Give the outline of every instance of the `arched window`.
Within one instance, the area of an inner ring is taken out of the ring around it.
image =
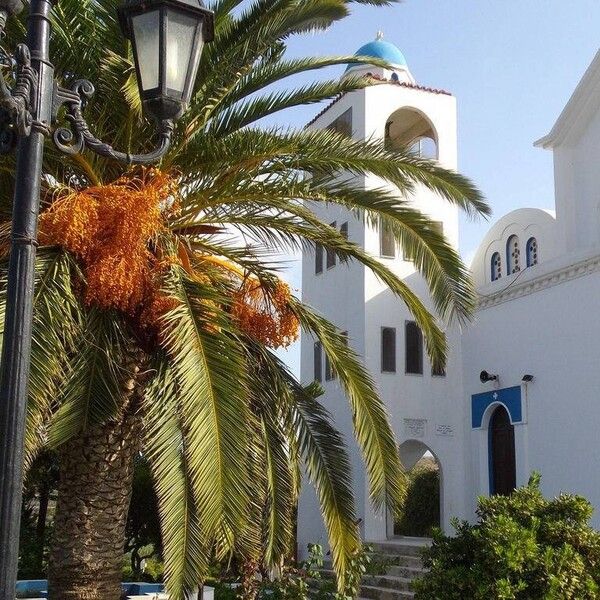
[[[527,267],[529,267],[538,264],[538,245],[537,241],[535,237],[531,237],[527,243],[526,251]]]
[[[507,273],[508,275],[519,272],[521,270],[519,238],[515,235],[513,235],[508,238],[506,249],[507,249]]]
[[[438,156],[437,134],[430,120],[421,112],[413,108],[403,107],[392,113],[386,122],[385,131],[385,148],[394,151],[407,149],[421,157],[436,160]]]
[[[392,81],[397,82],[399,81],[399,77],[397,73],[395,71],[393,74],[392,72],[391,79]]]
[[[499,252],[495,252],[492,256],[491,261],[491,280],[496,281],[502,277],[502,273],[501,256]]]

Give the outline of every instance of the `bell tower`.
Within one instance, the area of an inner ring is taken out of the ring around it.
[[[362,357],[386,405],[399,445],[400,457],[409,469],[425,454],[436,456],[446,472],[460,475],[463,469],[463,436],[457,434],[463,426],[462,406],[448,400],[459,398],[461,389],[460,342],[458,331],[449,328],[446,332],[451,352],[445,372],[435,372],[426,355],[421,334],[406,306],[368,270],[353,262],[339,263],[335,257],[318,250],[316,256],[307,250],[303,255],[303,299],[347,333],[349,344]],[[332,129],[358,140],[369,140],[391,149],[409,149],[419,156],[437,161],[445,168],[457,169],[456,100],[449,92],[420,85],[415,79],[402,52],[378,33],[377,38],[361,47],[355,55],[378,58],[388,63],[389,68],[362,64],[349,64],[342,76],[371,76],[374,85],[338,97],[309,124],[309,128]],[[343,392],[318,343],[303,335],[301,346],[301,375],[303,384],[318,380],[326,391],[322,402],[334,416],[336,427],[344,434],[350,453],[357,510],[363,539],[370,541],[384,540],[394,532],[394,524],[388,515],[375,514],[369,502],[367,482],[361,456],[353,440],[352,416]],[[391,235],[378,225],[369,223],[338,206],[315,206],[314,211],[319,218],[335,227],[391,269],[433,310],[425,281]],[[402,199],[429,217],[454,247],[458,248],[458,209],[422,185],[415,185],[413,190]],[[310,542],[327,544],[316,495],[307,484],[303,489],[299,511],[299,550]],[[402,192],[379,178],[368,175],[356,178],[355,185],[370,189],[386,187],[401,197]],[[442,477],[444,486],[459,487],[441,498],[463,497],[460,491],[464,476]],[[464,514],[463,507],[445,505],[442,499],[440,510],[443,527],[447,528],[450,515]],[[435,431],[457,431],[456,437],[443,436]]]

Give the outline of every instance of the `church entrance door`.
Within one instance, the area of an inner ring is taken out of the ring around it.
[[[508,495],[516,488],[516,468],[514,427],[510,422],[509,414],[503,406],[499,406],[493,413],[490,423],[490,446],[491,494]]]

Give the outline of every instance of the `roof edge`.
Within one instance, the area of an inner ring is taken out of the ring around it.
[[[595,90],[600,94],[600,49],[594,57],[572,94],[549,133],[534,142],[534,146],[546,149],[553,148],[563,142],[581,120],[589,117],[590,108],[594,108],[598,105],[590,100]]]

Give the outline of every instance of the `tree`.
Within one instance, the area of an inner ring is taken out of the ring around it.
[[[456,535],[450,538],[436,533],[432,547],[426,550],[424,563],[429,572],[415,584],[416,600],[460,600],[467,598],[478,600],[493,598],[504,600],[591,600],[598,597],[600,590],[600,534],[589,526],[589,522],[593,509],[589,502],[580,496],[563,494],[551,500],[545,499],[540,490],[540,476],[534,473],[527,486],[518,489],[509,496],[495,496],[479,499],[478,521],[474,526],[466,522],[455,523]]]
[[[467,272],[457,254],[425,216],[411,208],[407,197],[416,185],[425,185],[474,216],[489,210],[469,180],[404,151],[389,151],[377,144],[354,141],[331,131],[301,131],[259,128],[257,121],[278,111],[348,93],[376,82],[360,78],[318,82],[291,90],[270,88],[291,75],[360,60],[355,57],[290,59],[285,54],[285,40],[293,35],[320,30],[348,14],[351,0],[218,0],[212,4],[216,12],[216,40],[205,49],[191,108],[178,125],[172,150],[157,170],[130,170],[92,155],[65,157],[47,145],[44,209],[41,220],[26,453],[29,463],[46,441],[58,451],[61,473],[50,569],[50,596],[55,600],[118,599],[125,523],[131,492],[134,458],[141,449],[151,464],[159,504],[167,584],[175,600],[202,580],[212,552],[255,555],[262,547],[264,564],[274,566],[289,549],[302,463],[318,491],[341,587],[348,562],[360,546],[345,448],[315,390],[300,387],[271,350],[296,338],[298,325],[320,341],[345,390],[354,415],[356,437],[364,455],[374,506],[396,508],[402,496],[404,478],[386,412],[368,373],[337,328],[294,297],[278,277],[265,252],[320,245],[346,260],[358,260],[377,274],[412,311],[425,336],[429,354],[436,365],[444,361],[447,346],[437,319],[468,319],[473,307],[473,291]],[[122,37],[115,17],[118,0],[63,0],[54,7],[52,51],[58,74],[67,80],[86,77],[96,84],[98,94],[86,106],[87,119],[99,136],[134,152],[148,149],[153,127],[142,117],[128,44]],[[333,201],[371,223],[381,220],[410,255],[430,286],[437,316],[432,316],[408,287],[379,262],[315,217],[306,204]],[[402,195],[380,189],[363,191],[349,183],[332,183],[332,176],[342,170],[357,175],[371,173],[396,186]],[[9,161],[1,172],[4,213],[8,215],[12,170]],[[23,28],[13,24],[9,43],[21,38]],[[1,307],[3,312],[7,261],[3,261]],[[234,229],[246,235],[243,245],[227,234]],[[389,3],[384,0],[363,1],[377,6]]]
[[[37,579],[42,578],[46,567],[49,544],[49,528],[51,531],[51,513],[50,504],[55,495],[58,479],[58,467],[55,455],[51,452],[41,451],[29,469],[24,484],[23,503],[21,515],[21,544],[19,562],[19,577],[27,579]]]

